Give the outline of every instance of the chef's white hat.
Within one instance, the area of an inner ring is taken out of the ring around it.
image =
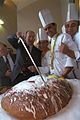
[[[68,10],[67,15],[66,22],[68,22],[72,20],[78,20],[78,12],[76,8],[75,3],[69,3],[68,6]]]
[[[37,40],[39,41],[48,40],[48,37],[44,30],[41,28],[39,28],[37,35]]]
[[[48,9],[44,9],[40,11],[39,12],[39,18],[43,27],[45,28],[48,24],[53,23],[55,23],[54,19],[49,10]]]

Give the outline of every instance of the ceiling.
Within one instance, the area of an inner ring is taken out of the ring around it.
[[[38,0],[12,0],[15,4],[17,6],[17,10],[19,10],[32,3]]]

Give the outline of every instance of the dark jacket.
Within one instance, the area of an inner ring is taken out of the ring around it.
[[[0,87],[3,86],[7,86],[11,85],[11,81],[10,77],[6,77],[5,74],[8,69],[8,67],[4,60],[2,56],[0,56]],[[15,56],[13,54],[11,57],[13,61],[14,63],[15,61]]]
[[[20,73],[21,73],[22,66],[23,68],[25,65],[26,68],[30,66],[33,66],[33,64],[28,55],[25,49],[20,41],[18,41],[18,37],[17,39],[16,35],[12,35],[14,36],[9,36],[8,39],[9,43],[16,49],[17,49],[15,65],[14,66],[12,80],[14,81],[19,74]],[[41,51],[33,45],[31,53],[31,55],[33,59],[37,66],[41,66]],[[28,75],[31,74],[31,71],[27,70],[27,73]],[[27,44],[26,47],[28,48]]]

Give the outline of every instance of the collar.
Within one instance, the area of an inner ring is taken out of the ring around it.
[[[55,39],[59,34],[60,33],[56,33],[52,38],[53,39]]]

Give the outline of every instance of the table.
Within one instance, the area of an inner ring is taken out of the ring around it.
[[[74,79],[67,79],[67,81],[69,81],[73,88],[73,93],[72,98],[67,106],[60,111],[56,114],[46,119],[47,120],[80,120],[80,80]],[[1,100],[3,96],[4,95],[0,95],[0,120],[18,120],[14,118],[7,114],[1,107]]]

